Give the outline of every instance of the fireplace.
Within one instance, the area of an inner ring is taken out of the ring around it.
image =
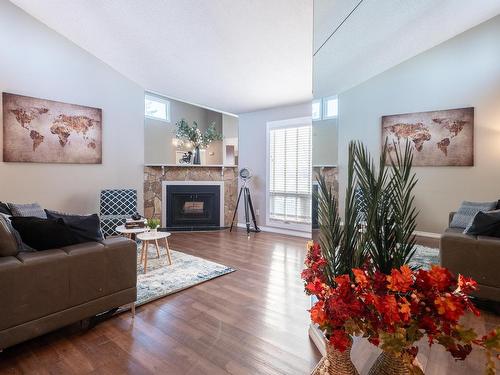
[[[224,226],[222,182],[184,181],[163,181],[164,198],[163,201],[163,220],[162,225],[168,229],[175,230],[198,230],[219,228]]]

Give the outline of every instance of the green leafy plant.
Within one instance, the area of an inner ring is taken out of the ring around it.
[[[189,125],[189,123],[184,119],[182,119],[176,123],[177,128],[176,131],[176,139],[181,143],[179,144],[191,143],[194,148],[205,148],[214,141],[218,141],[223,140],[223,135],[217,131],[215,123],[213,121],[203,133],[199,128],[197,122],[193,121],[193,125]]]
[[[149,218],[151,219],[147,219],[147,224],[148,228],[153,229],[157,229],[160,225],[160,220],[155,218]]]

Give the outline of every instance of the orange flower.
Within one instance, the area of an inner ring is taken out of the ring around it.
[[[477,289],[477,282],[471,278],[465,277],[463,275],[459,275],[458,278],[458,282],[459,290],[463,293],[469,294],[471,292]]]
[[[341,352],[343,352],[346,350],[350,343],[350,339],[346,332],[342,330],[335,330],[330,337],[329,341],[334,347],[336,349]]]
[[[353,273],[355,277],[356,282],[363,288],[365,288],[369,286],[369,281],[364,270],[358,269],[352,269]]]
[[[306,284],[306,290],[310,292],[310,293],[318,296],[321,295],[324,289],[324,285],[325,286],[319,278],[315,278],[314,280]]]
[[[411,316],[411,306],[407,299],[403,297],[399,305],[399,310],[403,321],[407,322],[410,320]]]
[[[431,270],[428,271],[428,275],[431,283],[433,287],[437,288],[440,291],[448,290],[451,285],[452,281],[452,277],[450,272],[445,268],[436,265],[432,265]]]
[[[399,269],[401,270],[393,269],[390,276],[387,276],[387,281],[389,282],[388,289],[392,291],[399,292],[407,292],[413,284],[413,275],[411,270],[406,264]]]
[[[322,326],[327,323],[327,316],[324,310],[324,303],[323,301],[319,301],[310,309],[311,320],[315,323],[321,326]]]
[[[434,303],[436,307],[439,314],[444,316],[447,319],[453,321],[457,321],[463,313],[463,307],[456,301],[456,297],[451,295],[447,296],[440,296],[436,297]]]

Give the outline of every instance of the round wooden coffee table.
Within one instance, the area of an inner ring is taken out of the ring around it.
[[[168,232],[158,232],[148,231],[150,232],[145,232],[137,234],[137,239],[142,240],[141,259],[141,264],[144,260],[144,273],[148,272],[147,271],[148,248],[151,243],[155,243],[158,258],[160,258],[160,254],[158,240],[164,239],[168,258],[169,265],[171,265],[172,261],[169,247],[168,242],[168,237],[172,234]]]
[[[145,232],[149,230],[147,227],[139,228],[126,228],[125,225],[120,225],[115,228],[116,232],[117,232],[126,236],[127,238],[134,239],[137,234]]]

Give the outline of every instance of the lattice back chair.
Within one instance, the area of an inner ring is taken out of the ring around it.
[[[134,189],[107,189],[101,191],[100,198],[100,215],[101,225],[103,233],[106,237],[118,234],[115,229],[116,227],[125,223],[126,219],[137,212],[137,191]]]

